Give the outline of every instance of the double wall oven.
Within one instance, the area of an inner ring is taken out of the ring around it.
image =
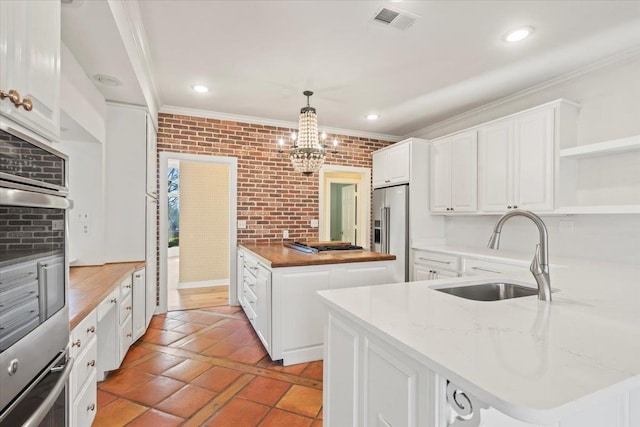
[[[0,426],[68,426],[67,406],[68,394],[68,378],[73,362],[68,356],[69,322],[67,300],[68,261],[67,256],[67,213],[73,203],[67,198],[67,156],[5,124],[0,122]]]

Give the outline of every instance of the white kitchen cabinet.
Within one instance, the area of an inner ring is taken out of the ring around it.
[[[477,131],[474,130],[431,142],[431,151],[430,208],[431,212],[472,212],[477,210]]]
[[[97,381],[102,381],[106,373],[116,369],[120,366],[119,331],[120,330],[118,317],[120,296],[120,290],[118,286],[99,304],[97,310],[99,335],[97,344],[99,357],[97,361]]]
[[[479,170],[478,174],[480,209],[485,212],[501,212],[517,208],[539,211],[549,211],[554,209],[555,144],[554,139],[554,114],[555,110],[553,106],[517,115],[479,128]]]
[[[0,49],[0,89],[6,92],[13,90],[18,92],[20,101],[31,100],[32,110],[28,111],[22,106],[17,107],[8,97],[0,101],[0,115],[7,117],[52,141],[58,142],[59,136],[60,110],[60,47],[61,3],[54,1],[1,1],[0,6]]]
[[[132,327],[133,331],[132,341],[134,342],[144,334],[146,330],[146,297],[145,268],[133,272],[132,303]]]
[[[69,378],[69,389],[70,425],[74,427],[84,427],[92,424],[97,409],[96,388],[97,354],[98,350],[97,337],[99,335],[97,309],[95,309],[87,316],[71,331],[70,340],[70,357],[73,357],[75,362]]]
[[[410,182],[411,170],[411,158],[410,145],[406,143],[396,143],[384,149],[374,152],[372,156],[373,160],[373,171],[372,176],[374,188],[406,183]]]
[[[146,192],[154,197],[158,197],[158,191],[157,184],[158,186],[157,165],[157,131],[150,115],[146,113]]]
[[[413,256],[412,281],[429,280],[433,280],[450,277],[459,277],[461,261],[457,256],[419,250],[413,250]]]
[[[268,352],[271,341],[271,271],[263,266],[258,264],[255,289],[256,303],[255,308],[257,317],[256,328],[256,333]]]
[[[145,315],[145,328],[147,328],[155,312],[157,304],[157,257],[158,239],[157,207],[158,200],[150,197],[146,197],[146,219],[145,252],[145,281],[146,287],[145,298],[146,302]]]
[[[121,283],[119,287],[120,289],[119,311],[118,318],[120,327],[119,330],[119,343],[118,366],[121,364],[130,346],[133,342],[133,324],[132,320],[133,314],[132,289],[133,285],[133,280],[132,276],[128,276]]]
[[[147,159],[146,143],[147,139],[147,111],[141,107],[111,103],[107,103],[105,157],[105,187],[106,191],[105,234],[106,238],[105,257],[107,263],[139,261],[146,258],[146,204],[145,197],[147,186],[147,173],[146,169]]]

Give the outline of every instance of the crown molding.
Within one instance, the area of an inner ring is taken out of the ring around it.
[[[294,122],[258,117],[241,115],[219,112],[208,110],[194,109],[168,105],[163,105],[160,109],[161,113],[207,118],[237,122],[293,129],[297,129],[298,123]],[[405,138],[394,135],[391,135],[362,131],[329,127],[323,127],[327,134],[342,135],[380,140],[397,142]]]
[[[581,77],[590,73],[606,67],[640,55],[640,46],[636,46],[632,48],[627,49],[610,56],[554,78],[491,102],[438,122],[432,124],[403,136],[402,139],[413,137],[417,137],[471,117],[480,113],[547,89]]]
[[[149,50],[149,46],[139,6],[138,0],[129,0],[125,1],[113,0],[107,0],[115,22],[119,32],[130,62],[139,83],[149,111],[153,121],[157,126],[158,107],[161,103],[154,77],[154,69]]]

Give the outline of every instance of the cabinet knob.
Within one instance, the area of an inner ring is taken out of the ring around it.
[[[131,284],[124,286],[129,289],[133,286],[129,285]]]
[[[449,209],[452,211],[455,209],[453,207]]]
[[[91,404],[87,406],[87,411],[95,411],[95,405],[96,404],[92,403]]]
[[[508,209],[512,209],[512,206],[510,205],[507,206]]]
[[[519,207],[516,205],[514,205],[513,208],[516,209]]]
[[[92,367],[94,367],[96,363],[96,361],[95,360],[91,360],[87,362],[87,366]]]
[[[132,333],[127,333],[126,336],[127,338],[131,338],[132,337]]]
[[[72,342],[72,347],[80,347],[81,345],[81,340],[79,339],[75,340],[77,341]]]
[[[140,277],[141,279],[141,275],[140,274],[136,274],[135,277],[139,279]]]
[[[113,298],[109,301],[114,304],[117,303],[117,298]]]
[[[90,326],[92,327],[87,328],[87,331],[85,332],[90,333],[95,333],[95,326]]]
[[[132,306],[130,305],[125,307],[127,311],[128,310],[132,310]]]
[[[20,102],[20,96],[18,92],[14,90],[10,90],[7,92],[3,90],[0,90],[0,99],[4,100],[5,98],[9,98],[10,101],[15,105]]]

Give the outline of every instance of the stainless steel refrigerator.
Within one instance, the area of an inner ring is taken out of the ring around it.
[[[373,203],[374,237],[373,250],[377,252],[392,254],[396,256],[393,278],[395,282],[405,282],[409,280],[409,240],[408,236],[409,230],[409,185],[400,185],[379,189],[375,189],[373,193]]]

